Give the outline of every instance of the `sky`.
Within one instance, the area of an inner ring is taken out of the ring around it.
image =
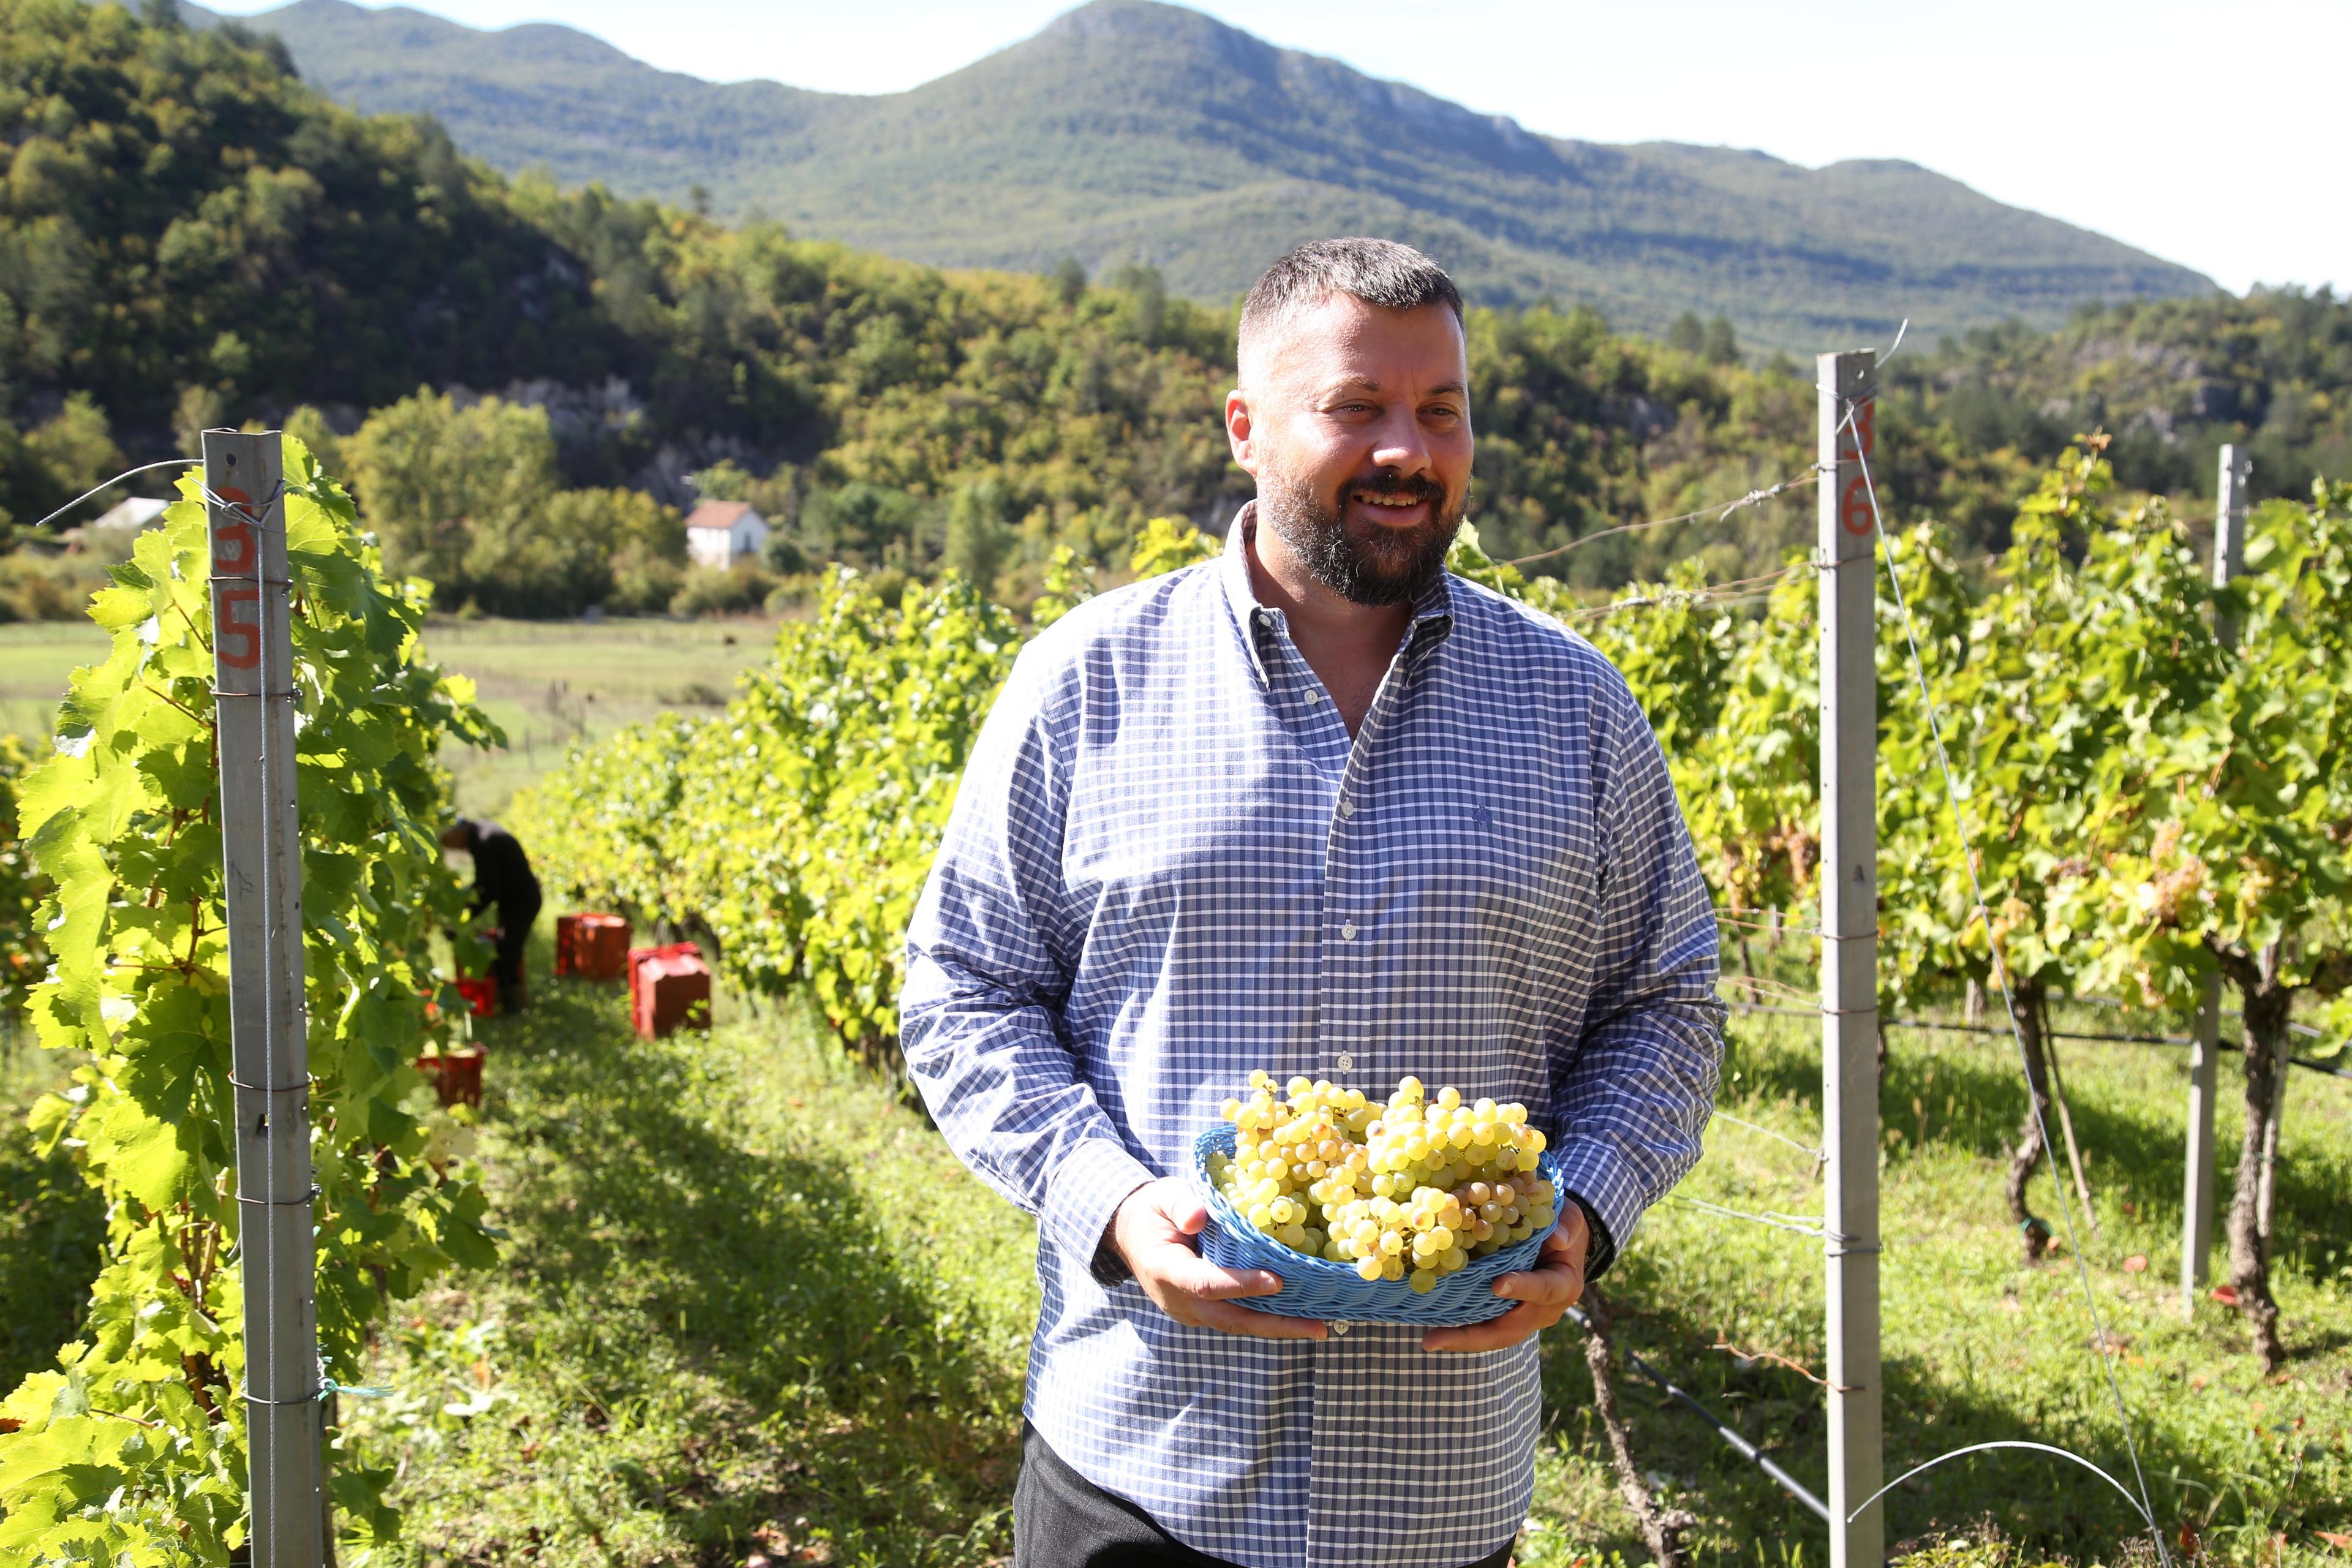
[[[1756,148],[1809,167],[1853,157],[1905,158],[1958,179],[1992,198],[2074,222],[2204,272],[2236,292],[2258,283],[2352,289],[2351,132],[2331,76],[2352,51],[2352,5],[2343,0],[2241,0],[2231,6],[2147,0],[2127,7],[2009,0],[1939,5],[1752,0],[1205,0],[1193,6],[1282,46],[1320,53],[1552,135],[1600,142],[1664,140]],[[422,8],[478,28],[548,20],[583,29],[656,66],[723,81],[762,76],[808,89],[866,93],[903,90],[1034,34],[1070,0],[670,0],[650,10],[633,0],[435,0]],[[215,0],[215,9],[250,14],[268,5]]]

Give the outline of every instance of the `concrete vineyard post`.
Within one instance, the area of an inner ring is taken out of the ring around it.
[[[2217,972],[2207,976],[2193,1039],[2189,1095],[2180,1285],[2182,1315],[2191,1317],[2208,1276],[2213,1235],[2215,1146],[2213,1127],[2217,1065],[2220,1054],[2221,981]],[[2244,536],[2251,461],[2242,448],[2228,443],[2220,447],[2212,575],[2215,587],[2224,586],[2243,570]],[[2225,617],[2216,627],[2225,644],[2235,644],[2235,628]]]
[[[1883,1473],[1878,1234],[1879,1103],[1875,966],[1875,510],[1861,460],[1874,454],[1875,353],[1864,351],[1819,356],[1819,487],[1821,880],[1822,974],[1828,1417],[1831,1568],[1879,1568],[1885,1558],[1883,1503],[1856,1508],[1880,1489]]]
[[[315,1249],[289,583],[279,435],[214,430],[202,435],[210,543],[217,732],[236,1108],[236,1152],[254,1568],[317,1568],[325,1556],[322,1415],[314,1288]]]

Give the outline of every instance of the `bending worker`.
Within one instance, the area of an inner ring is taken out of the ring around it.
[[[1472,484],[1471,393],[1460,294],[1429,258],[1385,240],[1309,243],[1269,268],[1246,297],[1224,422],[1234,459],[1256,482],[1217,560],[1096,596],[1029,643],[980,734],[909,932],[901,1016],[906,1065],[954,1151],[994,1188],[1037,1215],[1041,1307],[1028,1371],[1014,1520],[1016,1568],[1243,1563],[1249,1568],[1501,1568],[1527,1511],[1543,1405],[1538,1343],[1699,1155],[1722,1055],[1716,923],[1658,742],[1623,679],[1591,644],[1551,619],[1445,571]],[[1278,1293],[1276,1273],[1214,1267],[1195,1247],[1206,1214],[1188,1176],[1193,1142],[1257,1068],[1385,1097],[1403,1076],[1528,1108],[1559,1161],[1569,1198],[1534,1267],[1494,1281],[1498,1317],[1438,1330],[1265,1315],[1235,1300]]]
[[[520,1011],[527,998],[523,951],[541,906],[541,889],[520,843],[508,831],[488,821],[460,816],[439,838],[444,847],[469,854],[476,868],[474,911],[496,905],[499,931],[492,970],[502,1011]]]

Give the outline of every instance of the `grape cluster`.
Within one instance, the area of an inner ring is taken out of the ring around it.
[[[1297,1077],[1281,1086],[1262,1069],[1250,1077],[1251,1097],[1226,1100],[1221,1112],[1237,1130],[1234,1153],[1210,1156],[1210,1179],[1255,1227],[1294,1251],[1350,1265],[1366,1281],[1404,1279],[1419,1293],[1432,1289],[1440,1277],[1549,1227],[1559,1201],[1549,1184],[1535,1175],[1546,1140],[1519,1104],[1466,1103],[1455,1089],[1444,1088],[1431,1102],[1419,1079],[1407,1076],[1384,1105],[1360,1091]]]

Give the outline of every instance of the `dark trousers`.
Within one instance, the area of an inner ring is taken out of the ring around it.
[[[499,933],[491,969],[502,1002],[524,984],[523,959],[525,947],[541,910],[541,900],[534,896],[527,901],[500,900],[496,904]]]
[[[1231,1564],[1177,1542],[1137,1505],[1095,1486],[1057,1456],[1033,1426],[1024,1421],[1023,1462],[1016,1487],[1014,1568],[1232,1568]],[[1466,1568],[1507,1568],[1514,1548],[1509,1543]]]

